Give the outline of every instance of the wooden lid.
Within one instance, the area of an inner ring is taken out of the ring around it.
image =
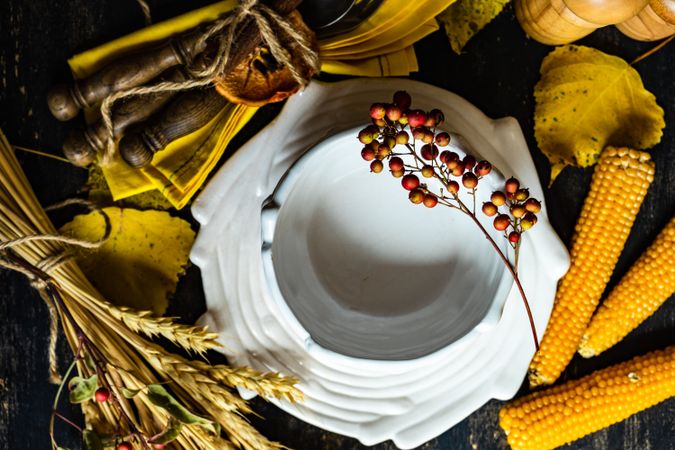
[[[651,0],[649,4],[655,13],[666,22],[670,24],[675,25],[675,0]]]
[[[623,22],[637,15],[647,4],[650,0],[564,0],[564,2],[571,11],[582,19],[601,25],[610,25]]]

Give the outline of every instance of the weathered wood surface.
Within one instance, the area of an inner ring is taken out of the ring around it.
[[[46,104],[46,91],[55,83],[69,80],[66,59],[71,55],[143,26],[142,14],[133,0],[103,1],[75,0],[3,0],[0,4],[0,125],[12,143],[57,153],[68,128],[51,117]],[[549,180],[547,159],[538,151],[533,135],[533,87],[538,79],[538,67],[550,48],[527,39],[519,27],[510,7],[501,16],[468,45],[463,56],[454,56],[444,35],[439,31],[416,45],[421,71],[411,77],[451,90],[469,100],[491,117],[515,116],[522,126],[544,186]],[[47,428],[55,387],[48,384],[46,354],[48,322],[46,308],[21,276],[0,271],[0,449],[49,449]],[[667,126],[662,143],[652,150],[658,172],[612,279],[613,285],[651,241],[675,211],[675,43],[636,65],[647,87],[666,111]],[[576,449],[675,450],[675,400],[671,399],[622,423],[578,441],[565,448]],[[576,377],[649,350],[675,344],[675,303],[673,299],[617,347],[592,361],[575,358],[564,377]],[[265,434],[297,449],[364,449],[353,439],[338,436],[305,424],[258,400],[254,404],[266,420],[252,419]],[[421,449],[499,449],[508,447],[496,421],[500,402],[493,401]],[[20,158],[43,205],[74,195],[87,177],[85,172],[57,161],[21,153]],[[591,170],[567,169],[546,195],[552,223],[564,241],[568,244],[590,180]],[[580,42],[631,60],[654,45],[633,42],[611,28],[598,31]],[[190,321],[199,315],[204,307],[198,271],[194,268],[182,283],[172,309]],[[156,0],[150,2],[156,19],[166,18],[209,1]],[[276,114],[277,106],[264,109],[229,148],[228,155]],[[63,443],[78,449],[78,433],[61,424],[58,431]],[[62,366],[71,355],[62,344]],[[374,447],[380,450],[395,448],[390,442]],[[66,410],[66,414],[77,418],[77,409]]]

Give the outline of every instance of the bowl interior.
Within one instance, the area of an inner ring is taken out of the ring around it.
[[[309,151],[289,172],[274,195],[279,206],[271,246],[274,282],[296,318],[318,344],[327,349],[353,357],[373,359],[400,360],[421,357],[458,340],[481,325],[498,321],[487,313],[506,298],[510,284],[505,268],[488,242],[469,217],[460,212],[440,205],[432,209],[410,203],[399,179],[395,179],[386,170],[379,174],[370,173],[369,164],[360,158],[361,145],[356,138],[357,130],[351,130],[331,138]],[[477,206],[488,197],[501,177],[496,175],[482,180],[477,197]],[[501,245],[505,240],[499,236],[497,242]]]

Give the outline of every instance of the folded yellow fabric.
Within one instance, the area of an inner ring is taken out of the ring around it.
[[[425,1],[387,0],[366,21],[350,32],[320,41],[321,71],[354,76],[404,76],[419,69],[412,44],[439,28],[434,17],[456,0]],[[183,208],[199,189],[223,153],[228,143],[254,114],[257,108],[238,105],[228,105],[206,125],[199,130],[172,143],[165,149],[157,153],[148,167],[139,170],[131,169],[117,156],[103,171],[114,199],[118,200],[156,188],[177,208]],[[68,61],[75,78],[84,78],[94,73],[116,58],[153,42],[161,41],[173,35],[215,19],[221,14],[234,8],[239,3],[235,0],[224,0],[130,34],[75,56]]]

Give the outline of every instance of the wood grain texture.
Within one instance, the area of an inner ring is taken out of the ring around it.
[[[14,144],[57,153],[68,128],[51,117],[46,105],[46,93],[54,83],[70,81],[66,61],[69,56],[143,26],[143,15],[133,0],[5,0],[0,3],[0,126]],[[420,71],[411,77],[458,93],[492,117],[515,116],[522,126],[543,185],[549,183],[549,163],[537,149],[533,133],[533,87],[538,79],[541,60],[552,49],[526,38],[516,20],[511,6],[467,45],[462,55],[454,55],[446,37],[438,31],[416,45]],[[48,384],[46,351],[48,330],[47,309],[21,276],[0,271],[0,449],[49,449],[47,430],[50,409],[55,387]],[[675,62],[675,43],[636,65],[646,86],[666,111],[667,127],[662,142],[651,151],[657,167],[655,179],[608,288],[612,288],[675,212],[675,79],[672,73]],[[670,400],[625,421],[564,447],[568,449],[623,450],[675,450],[675,400]],[[614,348],[592,361],[576,357],[562,377],[571,379],[653,349],[675,344],[675,301],[671,298],[658,312]],[[257,399],[253,404],[265,419],[251,419],[269,437],[300,450],[350,450],[365,449],[357,441],[310,426]],[[504,449],[508,447],[497,423],[500,402],[493,400],[458,425],[423,446],[424,450]],[[590,182],[591,170],[566,169],[546,194],[551,221],[565,243],[570,243],[574,225]],[[46,205],[76,194],[86,177],[85,171],[57,161],[23,154],[19,155],[41,201]],[[168,314],[180,314],[188,322],[202,314],[204,306],[198,270],[193,267],[182,281]],[[631,41],[612,27],[598,31],[579,42],[631,60],[654,45]],[[263,108],[228,148],[226,157],[278,113],[279,104]],[[150,0],[155,20],[171,16],[209,1]],[[80,448],[77,432],[62,424],[58,427],[62,444],[72,449]],[[63,404],[64,413],[81,421],[78,411]],[[61,345],[61,367],[66,365],[71,353]],[[395,449],[391,442],[372,447],[378,450]],[[327,81],[340,78],[324,76]]]

